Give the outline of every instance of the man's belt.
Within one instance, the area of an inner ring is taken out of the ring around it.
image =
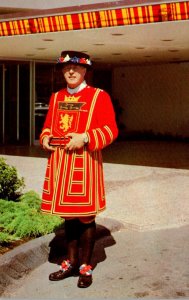
[[[64,147],[65,145],[69,143],[70,139],[69,137],[52,137],[50,140],[50,144],[49,142],[50,146]]]

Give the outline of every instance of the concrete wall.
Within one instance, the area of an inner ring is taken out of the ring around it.
[[[177,137],[189,137],[189,63],[176,63],[174,64],[151,65],[141,66],[118,67],[114,69],[113,76],[113,97],[119,101],[124,110],[122,114],[121,119],[125,126],[126,135],[140,134],[147,134]]]

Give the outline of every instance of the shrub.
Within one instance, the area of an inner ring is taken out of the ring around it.
[[[9,243],[15,239],[13,238],[12,237],[12,236],[5,232],[0,232],[0,245],[2,245],[8,243]]]
[[[18,200],[16,199],[20,196],[21,192],[25,185],[24,183],[24,179],[23,177],[19,178],[18,177],[17,171],[15,167],[11,166],[10,166],[6,163],[4,158],[0,157],[0,198],[6,200]]]
[[[20,197],[19,202],[9,201],[0,200],[0,228],[2,229],[2,233],[6,233],[11,236],[15,239],[27,237],[38,237],[52,232],[62,224],[62,220],[60,217],[48,215],[44,215],[40,210],[41,199],[38,194],[32,191],[26,193]]]

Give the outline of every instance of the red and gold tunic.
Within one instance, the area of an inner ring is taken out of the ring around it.
[[[103,171],[101,149],[113,142],[118,133],[114,112],[110,97],[105,91],[88,86],[82,90],[72,95],[68,93],[67,89],[64,89],[51,96],[49,109],[40,138],[41,145],[44,136],[52,135],[55,137],[61,137],[71,132],[82,133],[86,132],[88,139],[88,143],[82,149],[71,151],[66,150],[61,147],[56,147],[55,152],[52,152],[48,160],[42,197],[42,203],[41,208],[42,212],[54,214],[63,217],[85,217],[95,215],[106,208],[105,197]]]

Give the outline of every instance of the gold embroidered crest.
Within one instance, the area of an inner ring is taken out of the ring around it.
[[[66,132],[70,127],[71,129],[73,118],[73,116],[71,116],[68,114],[61,114],[60,117],[60,122],[59,120],[60,128],[61,130],[62,128],[63,132]]]
[[[83,108],[81,107],[87,103],[84,102],[59,102],[58,105],[58,109],[63,110],[69,110],[80,111],[81,108]]]
[[[66,96],[66,94],[64,100],[66,102],[78,102],[78,101],[81,96],[75,97],[74,95],[70,96]]]

